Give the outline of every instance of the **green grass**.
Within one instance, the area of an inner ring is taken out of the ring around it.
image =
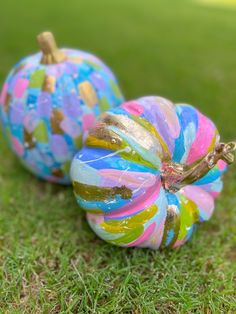
[[[225,178],[225,186],[222,197],[218,201],[215,213],[211,221],[200,228],[188,245],[171,252],[158,252],[136,249],[123,249],[111,246],[98,239],[88,227],[82,211],[77,207],[70,188],[65,188],[41,182],[25,171],[9,150],[1,136],[0,141],[0,313],[134,313],[236,313],[236,301],[236,167],[232,166]],[[130,99],[152,94],[162,95],[176,102],[187,102],[197,106],[215,121],[224,141],[236,138],[236,8],[205,6],[197,1],[163,0],[72,0],[68,1],[42,0],[1,1],[0,54],[0,79],[2,83],[9,69],[22,57],[37,50],[35,35],[45,29],[53,30],[62,45],[76,47],[91,51],[103,58],[113,69],[120,81],[126,97]]]

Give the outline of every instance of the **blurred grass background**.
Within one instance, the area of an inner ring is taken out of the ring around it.
[[[215,214],[210,222],[199,229],[191,242],[184,247],[171,252],[154,252],[147,250],[115,248],[97,239],[85,222],[84,215],[77,207],[70,188],[64,188],[39,181],[24,169],[10,152],[1,135],[0,140],[0,313],[191,313],[236,313],[236,201],[235,197],[236,185],[235,165],[230,168],[230,172],[226,175],[224,192],[218,202]],[[220,5],[205,5],[204,1],[178,0],[80,0],[60,1],[0,0],[1,13],[0,32],[0,78],[1,84],[12,66],[21,58],[38,50],[35,37],[43,30],[53,30],[60,46],[75,47],[93,52],[102,58],[114,71],[118,77],[127,99],[148,95],[161,95],[177,102],[194,104],[215,121],[224,140],[236,139],[236,7]]]

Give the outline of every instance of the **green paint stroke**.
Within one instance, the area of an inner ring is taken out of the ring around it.
[[[133,242],[141,236],[144,231],[144,227],[145,226],[141,225],[135,229],[131,230],[125,234],[121,237],[118,238],[114,240],[109,240],[108,242],[112,243],[116,245],[125,245]]]
[[[109,84],[110,83],[111,84],[113,92],[117,98],[122,98],[123,96],[121,93],[121,92],[117,84],[114,80],[110,80]]]
[[[42,121],[41,120],[35,128],[33,132],[33,136],[34,136],[37,142],[42,143],[46,143],[44,144],[48,143],[49,139],[48,138],[48,133],[47,128],[44,122]]]
[[[99,100],[99,104],[101,112],[103,112],[107,111],[110,107],[109,103],[106,97],[105,96],[103,97]]]
[[[41,88],[43,84],[45,76],[45,70],[43,69],[38,69],[31,75],[29,85],[30,88]]]
[[[199,212],[197,208],[197,206],[194,202],[182,195],[180,197],[180,229],[178,237],[178,240],[184,240],[188,232],[188,230],[190,227],[198,222],[199,222]]]

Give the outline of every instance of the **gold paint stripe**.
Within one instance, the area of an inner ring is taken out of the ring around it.
[[[122,139],[120,136],[113,131],[106,128],[106,125],[102,124],[89,131],[89,135],[98,139],[101,140],[105,141],[111,144],[120,148],[122,145],[123,140]]]
[[[79,84],[78,87],[79,92],[81,96],[81,97],[85,103],[89,108],[93,108],[97,103],[98,105],[98,100],[97,95],[93,87],[90,82],[86,81],[84,82]]]
[[[54,93],[55,92],[56,78],[53,76],[45,76],[42,88],[42,91],[50,93]]]
[[[160,143],[157,143],[156,139],[151,135],[149,131],[135,121],[124,115],[117,115],[115,116],[107,114],[103,120],[103,122],[107,124],[108,125],[114,126],[130,137],[142,147],[147,150],[151,150],[154,151],[158,145]]]
[[[61,129],[60,124],[63,120],[64,118],[64,114],[61,110],[55,109],[54,109],[52,113],[50,121],[51,123],[52,133],[55,134],[64,134],[64,131]]]
[[[167,209],[167,214],[166,218],[164,231],[161,244],[161,247],[170,248],[173,246],[176,241],[177,240],[180,228],[180,213],[177,213],[177,212],[174,208],[175,205],[169,205]],[[168,236],[168,232],[173,229],[174,235],[171,241],[168,245],[166,245],[166,241]]]
[[[74,192],[83,199],[87,201],[105,201],[110,199],[115,198],[116,195],[120,195],[122,199],[129,200],[132,196],[132,191],[128,188],[125,186],[117,187],[119,186],[111,187],[100,187],[92,185],[84,184],[83,184],[79,182],[75,181],[73,182]]]

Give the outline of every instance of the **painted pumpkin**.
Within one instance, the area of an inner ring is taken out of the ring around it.
[[[69,49],[58,49],[52,34],[45,31],[37,37],[42,52],[25,58],[15,66],[8,76],[3,86],[0,98],[0,118],[7,138],[13,150],[27,168],[40,177],[49,181],[65,184],[70,183],[69,170],[71,161],[76,152],[81,148],[83,134],[91,127],[94,126],[96,117],[102,112],[122,103],[123,99],[115,77],[108,67],[93,55],[79,50]]]
[[[219,135],[214,123],[192,106],[183,104],[174,106],[169,100],[158,97],[145,97],[137,100],[124,103],[119,107],[102,114],[100,121],[90,132],[85,142],[85,146],[75,157],[72,163],[71,172],[75,195],[80,206],[86,210],[88,222],[98,236],[110,243],[125,247],[137,246],[155,249],[167,247],[174,248],[183,244],[190,238],[197,223],[209,220],[213,212],[215,199],[221,191],[222,187],[221,175],[226,171],[227,164],[233,161],[232,152],[235,148],[235,143],[223,144],[219,142]]]

